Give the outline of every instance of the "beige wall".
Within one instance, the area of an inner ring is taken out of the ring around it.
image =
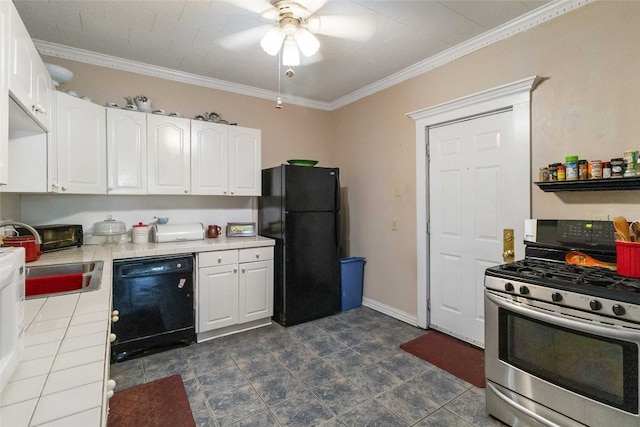
[[[537,171],[539,167],[575,154],[588,159],[611,159],[630,149],[640,149],[640,2],[596,2],[558,18],[336,111],[334,121],[336,132],[336,162],[342,172],[342,184],[348,189],[350,213],[350,249],[352,254],[366,257],[365,296],[411,315],[416,315],[416,264],[425,260],[416,260],[415,155],[415,125],[404,114],[535,75],[547,78],[532,94],[532,167]],[[532,216],[539,218],[598,218],[621,213],[631,218],[640,218],[640,192],[575,193],[544,193],[532,184]],[[391,231],[391,221],[398,218],[398,231]],[[394,186],[401,186],[401,197],[394,196]]]
[[[155,100],[155,106],[171,111],[180,111],[186,117],[214,110],[228,120],[245,126],[261,128],[263,137],[263,167],[275,166],[291,158],[314,158],[320,160],[320,165],[341,167],[341,179],[346,202],[348,255],[366,257],[364,296],[409,316],[416,316],[416,264],[425,260],[416,260],[415,127],[407,113],[534,75],[547,78],[532,94],[532,167],[537,171],[538,167],[574,154],[584,158],[610,159],[629,149],[640,149],[640,54],[640,2],[596,2],[398,85],[332,112],[327,112],[289,105],[279,111],[274,108],[275,102],[213,90],[52,58],[44,60],[64,65],[73,70],[76,76],[62,89],[71,89],[102,104],[108,101],[123,102],[123,97],[143,93]],[[542,218],[591,218],[617,214],[640,219],[640,192],[582,193],[565,195],[543,192],[532,185],[532,216]],[[390,225],[395,218],[399,229],[393,232]]]

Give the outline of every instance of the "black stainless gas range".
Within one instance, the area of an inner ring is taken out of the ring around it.
[[[557,220],[527,220],[525,224],[525,259],[487,269],[485,276],[485,356],[487,384],[487,409],[490,414],[511,425],[577,426],[622,425],[640,425],[638,388],[640,364],[640,280],[621,276],[607,267],[591,267],[567,264],[565,257],[569,251],[579,251],[607,263],[615,263],[616,259],[613,224],[608,221]]]

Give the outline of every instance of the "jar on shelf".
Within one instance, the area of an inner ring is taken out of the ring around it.
[[[566,178],[567,181],[574,180],[578,180],[578,156],[568,156],[565,158]]]
[[[538,176],[539,182],[545,182],[549,181],[549,172],[548,167],[541,167],[539,171],[539,178]]]
[[[579,160],[578,163],[578,176],[579,180],[587,180],[588,178],[588,161],[586,160]]]
[[[602,161],[598,160],[593,160],[595,161],[589,161],[588,166],[588,175],[589,179],[601,179],[602,177]]]
[[[610,162],[606,161],[602,163],[602,178],[606,178],[605,179],[613,177],[612,176],[612,167]]]
[[[557,167],[557,180],[560,181],[565,181],[566,179],[566,168],[564,165],[560,164]]]
[[[614,158],[612,159],[611,160],[611,173],[612,171],[611,177],[614,178],[619,178],[623,177],[624,171],[624,159],[622,158]]]

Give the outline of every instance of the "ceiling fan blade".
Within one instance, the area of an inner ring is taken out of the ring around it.
[[[277,19],[278,15],[278,10],[271,4],[269,0],[223,0],[230,4],[244,9],[262,16],[267,19],[273,20]]]
[[[376,21],[373,17],[361,16],[321,15],[323,16],[311,17],[308,21],[305,27],[311,32],[317,34],[363,42],[369,40],[373,35],[376,29]]]
[[[261,25],[263,26],[254,27],[247,30],[225,36],[216,40],[217,43],[223,48],[227,50],[238,50],[252,46],[258,43],[273,26],[269,25]]]

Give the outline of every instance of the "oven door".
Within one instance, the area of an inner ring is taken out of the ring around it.
[[[487,409],[489,413],[513,425],[519,422],[536,425],[640,425],[638,387],[640,329],[638,325],[528,299],[485,290],[485,368],[487,380]]]

